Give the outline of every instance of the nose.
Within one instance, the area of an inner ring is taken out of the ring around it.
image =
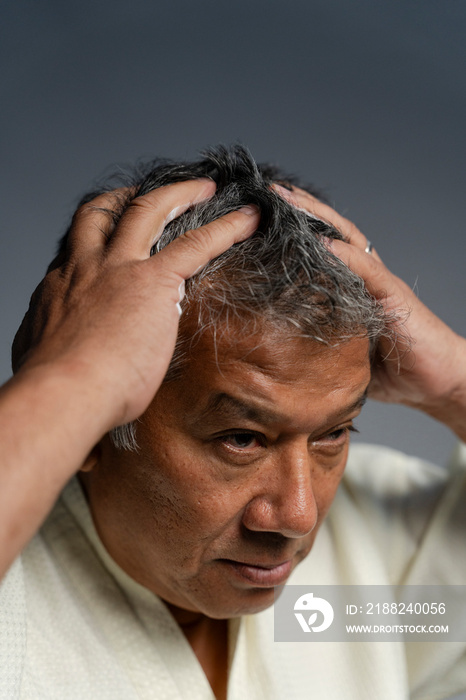
[[[310,533],[316,525],[318,516],[317,506],[312,483],[312,462],[306,440],[305,444],[291,445],[282,448],[264,471],[264,479],[257,492],[249,502],[243,513],[243,523],[250,531],[279,533],[288,538],[298,538],[303,537]]]

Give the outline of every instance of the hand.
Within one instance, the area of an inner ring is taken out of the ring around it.
[[[212,258],[253,233],[259,222],[259,213],[253,209],[235,211],[177,239],[152,258],[150,250],[168,222],[193,204],[212,196],[216,185],[209,180],[193,180],[163,187],[133,200],[115,227],[110,211],[128,191],[101,195],[78,211],[71,230],[66,254],[55,260],[52,269],[37,289],[14,344],[13,360],[16,373],[0,390],[0,442],[2,446],[0,465],[0,577],[39,527],[66,481],[80,468],[96,443],[112,427],[136,419],[148,406],[164,377],[174,349],[179,319],[178,303],[183,295],[184,282]]]
[[[391,337],[382,338],[378,346],[369,391],[371,397],[380,401],[400,403],[423,410],[450,426],[461,438],[466,439],[466,341],[455,333],[428,309],[405,283],[388,270],[374,249],[370,255],[366,251],[368,241],[353,223],[341,216],[330,207],[299,188],[294,188],[291,192],[275,184],[274,189],[292,204],[311,213],[335,226],[343,235],[344,241],[332,240],[330,244],[331,251],[343,261],[353,272],[362,277],[369,292],[382,303],[391,322]]]
[[[42,366],[53,367],[73,375],[95,389],[97,405],[105,415],[106,429],[135,419],[146,409],[162,381],[174,350],[179,320],[179,303],[183,295],[184,282],[201,267],[235,243],[251,235],[258,226],[259,213],[250,208],[233,212],[201,228],[188,232],[151,258],[150,250],[168,222],[188,209],[192,204],[209,198],[215,192],[215,184],[206,178],[162,187],[132,201],[114,230],[110,214],[122,192],[103,194],[77,211],[70,234],[66,259],[44,279],[32,297],[30,306],[14,344],[14,365],[22,364],[23,371]]]

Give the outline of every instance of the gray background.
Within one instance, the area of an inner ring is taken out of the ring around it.
[[[0,267],[1,303],[0,380],[9,377],[9,346],[34,287],[39,281],[79,196],[108,165],[130,163],[142,156],[194,157],[204,146],[242,141],[259,160],[271,160],[326,188],[337,208],[358,223],[392,269],[417,289],[422,299],[460,334],[466,331],[464,264],[466,252],[463,217],[464,207],[465,44],[466,4],[463,0],[394,0],[390,2],[327,0],[221,2],[212,0],[151,2],[141,0],[73,3],[18,0],[1,4],[2,16],[0,33],[3,202],[0,214]],[[370,404],[359,422],[363,440],[391,445],[436,461],[444,459],[454,442],[447,429],[408,409]]]

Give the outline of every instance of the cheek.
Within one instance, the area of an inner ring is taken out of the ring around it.
[[[234,490],[229,488],[217,474],[214,466],[200,447],[186,444],[178,435],[176,440],[157,440],[157,448],[141,451],[137,472],[137,486],[147,516],[157,524],[169,523],[172,530],[178,533],[182,531],[190,543],[201,537],[211,539],[230,526],[240,509]]]
[[[313,470],[313,480],[312,480],[314,496],[318,513],[316,525],[313,530],[308,536],[300,553],[300,561],[308,555],[312,548],[321,526],[326,517],[334,499],[344,471],[346,459],[341,464],[329,470],[317,469]]]
[[[346,463],[346,457],[340,464],[329,470],[323,469],[318,469],[313,472],[313,482],[314,497],[316,502],[318,513],[318,526],[324,520],[334,499],[343,475]]]

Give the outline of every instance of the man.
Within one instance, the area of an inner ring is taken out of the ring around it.
[[[289,580],[306,583],[426,583],[445,570],[440,542],[457,535],[462,515],[458,503],[463,472],[447,492],[443,474],[389,452],[357,451],[328,522],[324,522],[344,472],[351,429],[367,394],[417,407],[444,421],[464,440],[466,395],[465,342],[439,321],[383,265],[363,235],[316,198],[290,185],[274,169],[258,167],[244,150],[217,150],[195,165],[158,165],[141,181],[115,193],[102,194],[80,209],[16,339],[14,350],[15,377],[4,391],[0,414],[5,417],[6,466],[2,471],[6,566],[39,523],[64,482],[81,466],[80,483],[73,479],[43,527],[5,578],[3,610],[17,602],[9,627],[20,648],[11,652],[10,687],[20,697],[196,698],[257,697],[393,697],[438,697],[461,688],[466,679],[461,646],[438,651],[410,658],[393,645],[379,653],[371,645],[296,645],[287,648],[273,642],[270,613],[274,587]],[[430,498],[408,520],[398,512],[391,484],[407,504],[414,488],[418,501],[423,483]],[[465,582],[462,564],[453,560],[448,567],[448,582]],[[383,530],[384,519],[393,520],[393,532]]]

